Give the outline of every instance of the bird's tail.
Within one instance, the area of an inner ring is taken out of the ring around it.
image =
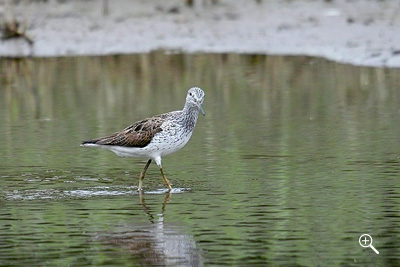
[[[88,141],[84,141],[79,145],[83,147],[97,146],[97,140],[86,140]]]

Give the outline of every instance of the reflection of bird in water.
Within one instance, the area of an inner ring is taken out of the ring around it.
[[[166,266],[204,266],[200,249],[197,247],[193,237],[184,233],[181,227],[175,225],[171,225],[164,222],[164,215],[168,201],[170,200],[170,193],[167,193],[163,202],[160,214],[157,214],[158,218],[155,218],[150,207],[145,202],[143,195],[140,192],[140,201],[146,214],[149,218],[150,223],[142,225],[130,225],[101,239],[106,240],[108,244],[116,245],[125,249],[134,255],[135,264],[147,266],[157,265]]]
[[[137,122],[121,131],[108,136],[94,139],[82,142],[80,146],[105,148],[120,156],[129,157],[140,157],[149,159],[140,175],[138,190],[142,190],[142,183],[146,172],[153,159],[159,167],[166,186],[171,190],[171,186],[164,173],[161,163],[161,158],[166,155],[175,152],[184,147],[189,140],[192,134],[198,118],[199,111],[205,114],[202,108],[202,104],[204,99],[204,91],[198,87],[194,87],[189,89],[186,97],[186,101],[183,109],[179,111],[174,111],[167,113],[154,116]]]

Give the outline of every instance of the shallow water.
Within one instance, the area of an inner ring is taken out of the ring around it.
[[[400,70],[351,67],[315,58],[230,55],[167,55],[160,52],[146,55],[10,60],[0,59],[0,226],[0,265],[201,265],[357,266],[392,266],[400,263],[400,150],[398,145],[400,136]],[[182,108],[187,89],[195,84],[206,91],[204,106],[206,117],[200,116],[193,137],[184,149],[163,159],[163,167],[174,188],[171,194],[167,193],[156,165],[151,164],[144,182],[145,190],[142,196],[136,190],[138,176],[147,159],[120,158],[108,151],[78,147],[82,140],[111,133],[147,116]],[[369,248],[362,248],[357,241],[363,233],[372,234],[374,247],[381,253],[377,255]]]

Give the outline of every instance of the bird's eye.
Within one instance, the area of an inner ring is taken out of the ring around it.
[[[191,92],[188,94],[191,96],[193,96]]]

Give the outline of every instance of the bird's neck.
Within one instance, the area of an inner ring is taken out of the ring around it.
[[[192,130],[194,128],[197,121],[198,117],[199,110],[197,106],[193,104],[187,103],[186,103],[182,111],[184,115],[183,117],[184,123],[189,129],[190,130]]]

